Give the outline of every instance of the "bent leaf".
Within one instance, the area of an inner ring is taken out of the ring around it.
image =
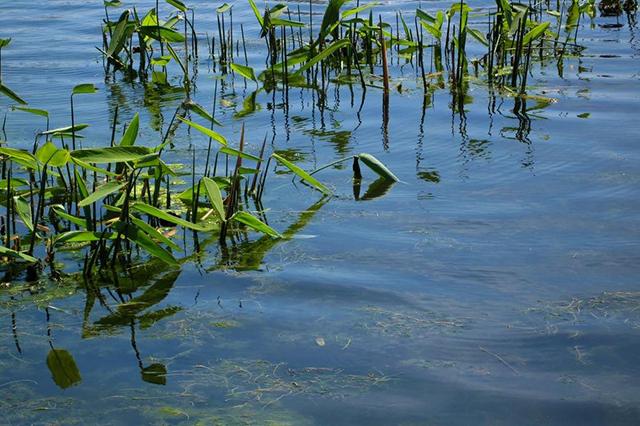
[[[275,159],[280,163],[286,167],[299,177],[320,191],[326,194],[330,194],[332,192],[327,187],[301,168],[275,153],[271,155]]]
[[[193,122],[186,119],[178,116],[177,118],[191,127],[197,130],[220,143],[222,145],[227,146],[227,142],[225,138],[220,134],[212,130]]]
[[[386,179],[398,182],[399,180],[385,165],[372,155],[366,153],[362,153],[357,155],[358,160],[359,159],[373,171],[380,176]]]
[[[275,238],[280,238],[282,237],[278,232],[249,213],[244,211],[238,211],[232,216],[232,220],[242,223],[257,231],[265,234]]]
[[[16,93],[0,82],[0,92],[14,101],[20,104],[25,105],[28,103],[18,95]]]

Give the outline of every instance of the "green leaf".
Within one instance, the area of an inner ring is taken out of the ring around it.
[[[48,118],[49,114],[47,110],[42,109],[30,108],[17,106],[12,109],[17,110],[25,112],[44,117]]]
[[[30,205],[21,195],[13,197],[15,207],[20,217],[28,229],[33,232],[34,228],[31,210]]]
[[[179,262],[174,258],[172,254],[155,242],[145,233],[133,223],[127,223],[117,222],[112,226],[128,239],[144,249],[153,256],[172,266],[179,266]]]
[[[531,30],[524,35],[523,40],[523,46],[528,46],[530,42],[534,41],[541,37],[550,25],[550,22],[544,22],[537,25]]]
[[[154,65],[161,66],[165,66],[170,62],[172,58],[171,55],[166,55],[155,58],[151,58],[151,64]]]
[[[171,46],[170,44],[167,44],[167,49],[168,49],[171,56],[178,64],[183,72],[184,76],[188,74],[188,70],[187,69],[175,51]]]
[[[34,169],[38,169],[38,164],[37,160],[33,155],[28,152],[24,150],[20,150],[11,148],[6,148],[0,147],[0,155],[6,156],[19,163],[29,168]]]
[[[253,81],[257,81],[253,68],[246,66],[234,63],[231,63],[231,68],[236,72],[241,75],[245,78]]]
[[[60,349],[53,349],[52,347],[46,359],[46,362],[55,384],[62,389],[65,389],[77,384],[81,381],[80,373],[74,359],[68,351]]]
[[[342,12],[341,16],[343,20],[350,16],[354,15],[369,9],[378,5],[380,5],[381,4],[377,2],[373,2],[355,8],[349,9],[343,12]]]
[[[100,168],[93,165],[85,162],[81,160],[73,158],[71,158],[72,162],[81,167],[82,168],[89,170],[94,171],[97,173],[112,177],[117,177],[118,175],[117,173],[111,172],[105,169]]]
[[[116,57],[124,47],[126,41],[134,30],[134,27],[128,22],[129,12],[130,11],[126,10],[121,14],[115,29],[113,32],[106,54],[111,57]]]
[[[42,135],[46,135],[69,134],[72,132],[78,132],[90,126],[87,124],[77,124],[74,126],[68,126],[49,130],[39,133]]]
[[[145,25],[140,27],[140,33],[145,36],[153,39],[159,41],[164,41],[172,43],[181,43],[185,41],[184,35],[174,29],[159,25]]]
[[[63,205],[54,205],[50,207],[54,212],[57,215],[61,218],[81,227],[85,229],[88,228],[87,222],[85,218],[78,217],[67,213]]]
[[[20,104],[25,105],[27,104],[27,102],[9,88],[0,82],[0,92],[14,101]]]
[[[262,16],[254,1],[255,0],[248,0],[249,3],[253,11],[255,16],[261,27],[264,27],[264,21]]]
[[[0,256],[5,256],[25,261],[31,263],[37,263],[38,259],[23,253],[10,249],[7,248],[3,246],[0,246]]]
[[[138,134],[139,128],[139,115],[140,114],[136,113],[130,123],[125,132],[120,142],[119,146],[124,147],[133,146],[136,140]]]
[[[91,94],[96,93],[98,89],[92,84],[79,84],[74,87],[72,91],[72,95],[81,94]]]
[[[121,6],[122,2],[119,0],[114,0],[110,1],[104,1],[104,6],[107,7],[117,7]]]
[[[286,167],[299,177],[323,193],[330,194],[331,192],[327,187],[301,168],[286,159],[275,153],[270,155],[280,163]]]
[[[185,118],[178,116],[177,118],[191,127],[199,131],[209,137],[215,140],[224,146],[227,146],[227,141],[223,136],[216,132],[212,130],[198,124],[185,119]]]
[[[85,162],[94,163],[114,163],[138,160],[152,153],[150,149],[146,147],[140,147],[133,146],[129,147],[111,147],[92,149],[80,149],[71,152],[71,157]]]
[[[357,155],[357,159],[358,158],[373,171],[380,176],[384,178],[395,182],[399,182],[399,179],[381,162],[377,158],[372,155],[366,153],[362,153]]]
[[[0,38],[0,49],[1,49],[9,45],[11,41],[11,38],[6,38],[4,39]]]
[[[485,46],[489,45],[485,35],[480,31],[476,29],[471,28],[467,28],[467,32],[471,34],[475,39]]]
[[[50,141],[48,141],[37,150],[35,155],[38,160],[42,164],[48,165],[52,167],[60,167],[66,164],[69,160],[70,156],[68,151],[63,149],[59,149]]]
[[[231,155],[236,157],[240,157],[246,159],[258,162],[262,160],[258,157],[241,151],[228,147],[225,147],[220,149],[220,153]]]
[[[190,100],[184,102],[184,104],[189,110],[194,112],[201,117],[207,120],[211,123],[221,126],[222,124],[217,120],[210,114],[200,105]]]
[[[178,251],[182,251],[182,249],[172,241],[157,230],[142,220],[131,215],[130,218],[134,224],[138,226],[141,230],[145,232],[152,238],[158,240],[163,243],[170,247],[174,250]]]
[[[122,183],[115,181],[111,181],[113,182],[108,182],[96,188],[96,190],[87,197],[82,200],[78,202],[78,206],[81,207],[87,206],[113,193],[118,191],[126,185],[126,183]]]
[[[347,46],[350,44],[350,40],[346,39],[343,39],[336,41],[330,45],[313,58],[308,61],[299,69],[294,73],[294,76],[300,75],[305,71],[310,68],[317,63],[323,60],[330,55],[335,51],[339,49]]]
[[[185,4],[178,0],[166,0],[166,2],[182,12],[186,12],[187,10],[187,8]]]
[[[203,183],[208,197],[210,201],[212,206],[216,212],[219,218],[224,222],[226,219],[226,215],[223,202],[222,196],[219,188],[215,181],[207,177],[203,177]]]
[[[232,5],[227,4],[229,3],[224,3],[223,5],[219,6],[216,10],[217,13],[224,13],[231,9],[232,7]]]
[[[244,211],[238,211],[233,215],[231,219],[246,225],[255,230],[275,238],[281,238],[282,236],[276,231],[272,228],[261,221],[249,213]]]
[[[181,218],[173,215],[163,210],[161,210],[155,207],[142,202],[135,202],[131,205],[131,209],[157,218],[161,220],[175,224],[192,230],[205,232],[213,230],[215,228],[208,226],[204,226],[192,223]]]
[[[69,231],[58,235],[54,240],[54,245],[58,246],[63,244],[82,243],[99,241],[102,239],[115,239],[117,234],[110,232],[106,232],[88,231],[78,230],[76,231]]]

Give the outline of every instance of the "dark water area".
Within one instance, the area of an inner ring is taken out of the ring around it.
[[[258,152],[266,134],[270,151],[284,152],[307,170],[365,151],[382,160],[402,181],[390,186],[366,170],[356,200],[349,163],[324,170],[316,176],[335,192],[327,199],[282,171],[272,174],[263,199],[270,225],[281,232],[290,228],[294,238],[276,241],[253,233],[225,255],[214,236],[201,235],[201,253],[189,255],[179,271],[154,261],[141,263],[126,275],[102,274],[89,284],[71,275],[61,282],[3,278],[0,291],[0,424],[475,424],[632,425],[640,423],[640,174],[640,44],[638,24],[624,16],[581,20],[576,42],[587,47],[561,63],[534,64],[528,92],[551,100],[522,118],[512,112],[514,98],[491,92],[479,79],[470,82],[464,118],[452,110],[449,90],[438,90],[426,110],[413,66],[391,54],[393,79],[388,126],[384,130],[381,90],[368,89],[363,101],[360,86],[332,85],[323,111],[310,91],[292,87],[288,95],[259,92],[254,113],[238,116],[255,85],[236,75],[223,77],[205,52],[200,54],[192,98],[202,105],[211,106],[216,88],[218,131],[237,143],[244,123],[248,150]],[[50,1],[46,2],[0,2],[0,38],[12,37],[11,45],[2,50],[2,80],[35,107],[50,110],[52,128],[69,125],[69,92],[78,83],[95,83],[98,94],[76,96],[76,115],[91,126],[83,131],[83,147],[107,146],[115,108],[119,108],[120,126],[140,112],[140,144],[157,145],[183,95],[105,73],[100,52],[103,9],[99,2]],[[7,116],[3,137],[11,147],[29,148],[45,119],[10,109],[8,98],[0,98],[0,118]],[[244,26],[250,65],[264,70],[264,44],[249,6],[234,1],[234,24]],[[207,138],[182,126],[176,134],[169,161],[190,166],[194,149],[200,172]],[[206,51],[206,37],[215,33],[215,3],[192,0],[201,51]],[[417,7],[430,11],[449,8],[450,2],[387,1],[374,10],[393,21],[397,9],[412,17]],[[68,273],[82,270],[83,255],[70,249],[56,256]],[[149,10],[156,2],[136,1],[137,10]],[[476,1],[468,4],[480,11],[494,3]],[[180,86],[181,76],[171,68],[171,85]],[[313,4],[319,23],[324,3]],[[172,10],[168,4],[160,4],[163,16]],[[298,3],[288,2],[297,17]]]

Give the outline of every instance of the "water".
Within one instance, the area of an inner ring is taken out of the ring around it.
[[[394,75],[407,89],[391,94],[387,137],[382,130],[381,91],[369,90],[361,114],[359,89],[352,100],[348,87],[330,91],[325,112],[315,109],[309,92],[292,89],[286,110],[281,95],[258,94],[259,110],[241,120],[233,117],[254,87],[238,78],[221,88],[216,116],[225,125],[220,131],[236,142],[244,122],[249,146],[255,153],[267,133],[272,150],[286,150],[307,170],[360,151],[377,155],[403,180],[378,198],[354,200],[349,164],[317,175],[338,195],[327,200],[303,185],[292,185],[289,174],[272,175],[264,199],[270,224],[281,232],[291,225],[300,227],[294,239],[269,243],[255,235],[239,247],[231,265],[222,258],[214,237],[176,273],[155,264],[137,267],[130,278],[99,277],[94,285],[4,282],[0,307],[0,403],[2,424],[134,424],[138,423],[265,424],[637,424],[640,419],[638,354],[640,350],[640,256],[638,119],[640,85],[638,27],[621,16],[619,28],[608,28],[617,18],[596,18],[593,29],[585,18],[577,40],[588,47],[581,56],[565,57],[562,76],[554,64],[535,71],[532,92],[557,100],[544,109],[530,112],[530,133],[519,134],[520,121],[511,111],[514,99],[497,97],[494,111],[486,88],[472,83],[465,121],[451,112],[449,91],[440,89],[423,116],[421,89],[413,89],[414,69],[394,67]],[[115,106],[123,123],[139,110],[141,117],[141,143],[158,143],[160,120],[169,121],[183,95],[153,92],[149,87],[105,76],[99,51],[102,10],[98,5],[55,0],[45,6],[17,2],[0,4],[0,37],[13,37],[12,45],[2,51],[2,80],[36,107],[49,109],[53,128],[69,124],[68,93],[76,83],[95,83],[100,93],[75,97],[79,121],[90,123],[83,146],[107,145]],[[29,147],[45,121],[20,112],[8,112],[5,135],[11,146]],[[263,50],[250,9],[240,2],[233,17],[245,26],[251,63],[258,68]],[[181,127],[170,161],[190,163],[192,147],[203,155],[207,140]],[[211,61],[201,58],[194,100],[210,106],[215,82]],[[214,34],[214,4],[195,1],[198,35]],[[83,261],[73,251],[58,256],[69,272]],[[387,14],[399,7],[411,12],[418,4],[389,2],[378,9]],[[361,196],[376,179],[365,169]],[[429,10],[448,7],[448,2],[422,3]],[[153,2],[139,1],[138,10],[153,8]],[[69,368],[68,356],[74,358],[78,373]]]

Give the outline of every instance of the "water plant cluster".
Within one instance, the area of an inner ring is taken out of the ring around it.
[[[415,72],[415,86],[424,92],[423,110],[429,105],[436,90],[449,88],[452,109],[463,116],[469,84],[477,84],[514,99],[514,112],[526,114],[526,99],[551,103],[550,99],[530,94],[527,82],[534,63],[556,62],[560,69],[563,56],[584,49],[575,43],[580,20],[595,18],[595,0],[559,2],[511,3],[507,0],[496,0],[495,8],[475,10],[462,1],[436,13],[418,9],[410,19],[399,12],[392,16],[374,15],[375,2],[351,5],[347,0],[329,0],[320,22],[314,22],[313,2],[304,13],[299,3],[296,10],[283,3],[261,8],[252,0],[247,0],[254,14],[265,46],[264,64],[249,64],[244,26],[234,27],[232,5],[224,4],[216,9],[217,34],[204,36],[196,31],[194,10],[178,0],[166,0],[175,10],[166,18],[159,17],[159,5],[141,14],[136,7],[117,1],[105,1],[101,51],[106,74],[119,74],[161,87],[169,85],[171,69],[180,72],[184,97],[161,141],[153,147],[136,143],[141,119],[134,114],[120,138],[117,134],[117,109],[112,122],[109,146],[84,148],[78,143],[87,124],[77,123],[73,98],[97,92],[93,84],[77,84],[69,94],[70,126],[49,129],[49,111],[34,108],[1,81],[1,50],[9,45],[10,39],[0,40],[0,92],[15,104],[13,110],[45,118],[47,129],[37,133],[31,149],[18,149],[6,144],[0,147],[2,204],[0,254],[4,263],[20,270],[25,264],[29,275],[35,277],[47,266],[57,276],[55,256],[58,250],[81,249],[84,257],[82,269],[85,276],[106,268],[128,267],[138,258],[139,250],[170,265],[180,266],[176,254],[183,250],[172,237],[192,232],[195,251],[199,250],[198,234],[215,235],[221,247],[251,229],[274,239],[286,237],[267,224],[262,198],[271,166],[281,167],[324,196],[331,196],[332,190],[316,178],[314,173],[348,160],[353,163],[354,193],[359,190],[362,163],[378,175],[386,187],[399,179],[379,160],[367,152],[344,158],[313,171],[306,171],[281,154],[266,152],[266,137],[258,153],[246,151],[244,125],[237,142],[228,141],[215,117],[216,98],[210,110],[192,101],[193,78],[202,49],[197,47],[206,37],[207,57],[222,75],[236,75],[257,87],[244,103],[247,115],[254,111],[258,92],[287,94],[292,86],[313,92],[322,108],[330,86],[360,87],[363,100],[370,89],[381,93],[384,127],[388,121],[389,93],[404,90],[393,75],[407,65]],[[174,148],[172,136],[182,124],[209,138],[204,164],[193,155],[190,173],[185,165],[168,163],[166,153]],[[203,173],[196,174],[197,166],[203,166]]]

